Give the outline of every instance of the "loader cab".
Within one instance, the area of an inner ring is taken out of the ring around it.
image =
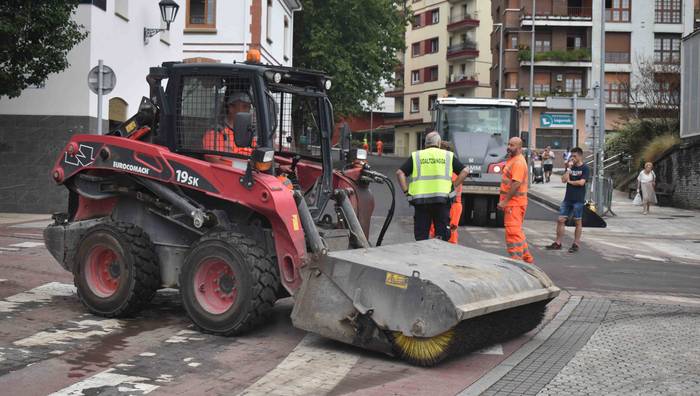
[[[321,213],[330,198],[331,190],[332,168],[330,143],[333,127],[332,106],[326,94],[331,84],[330,78],[321,72],[292,68],[243,63],[235,64],[197,64],[165,63],[159,68],[152,68],[148,80],[151,87],[151,99],[160,109],[159,121],[153,143],[165,145],[172,151],[206,159],[216,158],[247,159],[256,148],[274,149],[277,167],[269,169],[270,173],[292,175],[305,193],[313,213]]]

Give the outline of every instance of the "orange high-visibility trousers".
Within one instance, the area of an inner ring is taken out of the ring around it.
[[[508,253],[512,259],[525,261],[527,263],[533,263],[534,259],[529,250],[525,235],[523,231],[523,223],[527,206],[509,206],[504,208],[504,219],[506,246]]]
[[[463,208],[461,202],[455,202],[451,204],[450,213],[450,229],[451,227],[449,242],[453,244],[458,244],[458,229],[459,223]],[[431,224],[430,229],[430,238],[435,238],[435,229],[434,224]]]

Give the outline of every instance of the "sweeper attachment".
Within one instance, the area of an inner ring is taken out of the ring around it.
[[[257,329],[277,299],[291,296],[295,300],[292,316],[294,326],[353,345],[397,356],[415,364],[430,366],[455,353],[471,350],[534,329],[542,319],[547,303],[560,292],[540,269],[484,252],[438,241],[379,246],[393,217],[393,201],[373,248],[368,238],[375,203],[369,185],[381,182],[394,194],[392,181],[369,167],[364,150],[348,149],[349,134],[341,133],[339,168],[333,168],[331,141],[333,126],[332,107],[325,93],[332,81],[321,72],[250,64],[192,64],[166,63],[149,73],[150,96],[143,99],[138,113],[106,136],[77,135],[64,147],[52,171],[53,180],[69,189],[68,211],[54,215],[55,222],[43,232],[47,248],[65,269],[73,273],[79,297],[89,311],[105,317],[131,316],[148,303],[159,288],[179,288],[185,310],[200,330],[219,335],[239,335]]]

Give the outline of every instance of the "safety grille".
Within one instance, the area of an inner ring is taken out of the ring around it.
[[[183,76],[182,91],[177,103],[177,111],[178,117],[176,123],[177,145],[179,149],[191,151],[203,151],[227,153],[246,153],[235,146],[233,138],[235,133],[234,126],[236,112],[250,112],[252,116],[252,127],[255,132],[257,127],[253,96],[249,78],[240,76]]]

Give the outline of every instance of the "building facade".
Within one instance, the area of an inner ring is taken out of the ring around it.
[[[244,61],[248,49],[255,48],[260,51],[262,63],[284,66],[292,66],[292,44],[294,12],[301,10],[300,0],[183,0],[185,7],[183,41],[183,60],[194,62],[222,62],[227,63]]]
[[[540,148],[551,146],[557,150],[579,145],[587,148],[592,142],[586,128],[585,111],[579,111],[574,119],[573,112],[548,109],[545,102],[546,96],[587,96],[598,82],[601,64],[605,64],[606,130],[614,130],[630,107],[630,88],[639,84],[640,68],[650,63],[660,70],[666,66],[680,64],[680,37],[691,32],[695,21],[694,0],[607,0],[603,1],[581,0],[537,0],[534,19],[535,51],[533,90],[533,132],[529,138],[530,147]],[[529,130],[529,103],[532,14],[532,0],[493,0],[492,13],[494,23],[503,25],[503,39],[501,43],[501,32],[495,27],[491,36],[493,63],[491,71],[491,84],[494,96],[498,96],[500,79],[500,96],[520,100],[522,132]],[[601,59],[600,49],[603,4],[605,7],[605,57]],[[665,85],[659,80],[661,90]]]
[[[181,7],[169,31],[161,32],[144,42],[144,28],[165,28],[157,1],[127,0],[82,0],[72,18],[90,34],[68,53],[69,67],[60,73],[51,75],[42,86],[26,88],[17,99],[0,98],[0,169],[0,184],[13,187],[0,190],[0,211],[47,213],[66,209],[67,189],[55,185],[48,175],[56,156],[74,133],[97,133],[97,96],[87,88],[87,74],[101,60],[116,73],[116,87],[103,98],[103,131],[117,125],[130,117],[137,111],[141,98],[148,95],[147,75],[150,67],[157,66],[166,61],[209,62],[223,62],[244,61],[247,48],[260,49],[263,64],[292,65],[292,33],[294,12],[301,8],[298,0],[175,0]]]
[[[463,97],[491,97],[489,68],[491,63],[488,45],[491,28],[490,0],[417,0],[409,3],[415,18],[406,30],[406,52],[402,55],[403,63],[396,71],[397,86],[385,94],[395,98],[395,111],[404,113],[403,119],[398,122],[395,131],[396,155],[407,155],[420,146],[421,133],[431,124],[430,108],[438,97],[454,96]]]

